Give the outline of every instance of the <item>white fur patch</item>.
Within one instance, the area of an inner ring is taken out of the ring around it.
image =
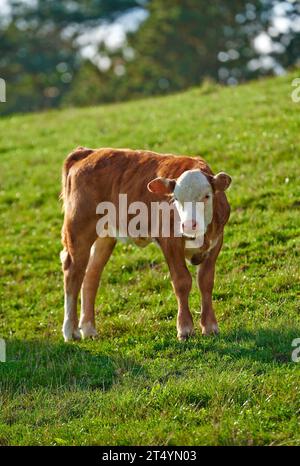
[[[192,212],[194,210],[185,207],[184,203],[194,203],[196,209],[196,202],[203,202],[204,206],[204,229],[206,233],[208,225],[211,223],[213,216],[213,195],[211,186],[206,176],[199,170],[188,170],[181,175],[177,180],[174,192],[175,204],[179,214],[182,223],[193,220],[195,216]]]
[[[207,252],[211,251],[217,244],[219,240],[219,236],[217,236],[214,240],[210,240],[209,248],[208,248]]]
[[[70,341],[73,339],[80,339],[80,333],[77,327],[75,327],[74,322],[72,318],[73,306],[74,301],[73,297],[67,294],[65,294],[64,313],[64,319],[63,326],[62,330],[65,342]]]
[[[87,322],[80,324],[80,332],[83,339],[89,338],[96,337],[98,334],[92,322]]]
[[[60,253],[60,259],[62,264],[64,264],[67,259],[68,255],[68,252],[66,248],[64,248]]]

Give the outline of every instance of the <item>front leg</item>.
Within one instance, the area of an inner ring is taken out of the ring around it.
[[[212,303],[212,293],[214,284],[215,264],[219,253],[222,246],[223,237],[221,237],[214,249],[210,252],[208,256],[199,267],[197,276],[199,289],[200,289],[202,297],[202,301],[201,318],[200,324],[202,331],[202,335],[218,334],[219,332],[217,321],[214,311]]]
[[[186,266],[183,243],[181,238],[170,238],[166,239],[161,239],[159,242],[167,262],[170,272],[173,287],[178,303],[177,328],[177,336],[180,341],[184,341],[190,336],[194,334],[194,330],[193,321],[188,302],[190,292],[192,285],[192,278]]]

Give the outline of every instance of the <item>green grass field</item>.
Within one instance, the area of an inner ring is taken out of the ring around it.
[[[0,250],[0,336],[7,340],[7,363],[0,363],[0,445],[89,445],[93,444],[118,445],[148,444],[165,445],[300,445],[300,364],[291,361],[292,339],[300,337],[299,288],[299,207],[300,105],[291,101],[291,80],[297,76],[295,72],[283,78],[269,79],[234,88],[223,88],[209,84],[177,95],[116,105],[1,118],[0,126],[0,229],[1,233]],[[165,262],[159,249],[152,245],[143,250],[130,246],[118,245],[105,271],[97,301],[97,325],[100,335],[99,340],[65,344],[62,339],[63,299],[62,276],[59,258],[62,215],[59,201],[61,164],[65,156],[77,145],[127,147],[203,156],[215,172],[225,170],[234,178],[228,194],[233,213],[226,229],[224,246],[218,261],[214,297],[221,333],[218,337],[201,337],[199,327],[199,297],[195,282],[191,297],[191,307],[198,330],[195,337],[184,343],[176,340],[176,303]]]

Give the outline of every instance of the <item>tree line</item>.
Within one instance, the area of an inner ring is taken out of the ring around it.
[[[263,75],[282,72],[299,61],[300,41],[300,7],[298,1],[256,0],[116,0],[112,1],[106,0],[37,0],[33,2],[10,0],[8,9],[0,15],[0,78],[5,79],[7,87],[7,102],[0,105],[0,113],[5,114],[16,112],[34,111],[63,106],[92,105],[178,91],[199,84],[207,78],[225,84],[235,84]],[[126,35],[117,46],[112,47],[106,42],[105,34],[109,25],[118,24],[125,14],[129,24],[139,11],[144,19],[138,27],[128,28]],[[90,38],[90,44],[83,46],[83,36]],[[104,31],[103,38],[96,37],[99,31]]]

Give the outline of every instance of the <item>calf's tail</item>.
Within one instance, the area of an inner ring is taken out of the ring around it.
[[[66,202],[70,188],[69,184],[70,180],[68,176],[70,170],[73,165],[89,156],[95,150],[82,147],[79,147],[68,155],[64,162],[62,170],[62,188],[60,198],[63,202],[63,211],[65,211]],[[61,261],[64,269],[68,268],[70,264],[70,255],[68,252],[68,233],[66,225],[66,217],[65,219],[61,234],[62,234],[62,243],[64,248],[60,255]]]
[[[94,152],[94,150],[83,147],[78,147],[68,155],[64,162],[62,170],[62,188],[60,196],[60,198],[63,202],[63,211],[68,190],[67,188],[68,182],[68,175],[71,168],[75,163],[84,159]]]

